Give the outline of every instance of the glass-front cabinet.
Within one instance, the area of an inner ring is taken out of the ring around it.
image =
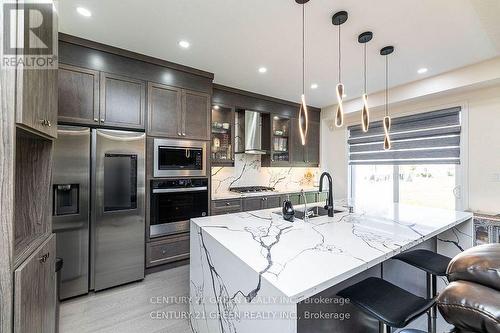
[[[290,119],[277,116],[273,116],[272,121],[272,131],[271,135],[272,139],[271,146],[271,161],[278,164],[288,164],[290,160],[289,139]]]
[[[290,156],[290,129],[291,123],[290,119],[282,116],[275,115],[271,115],[270,151],[269,154],[262,157],[262,166],[290,166],[291,161]]]
[[[235,118],[234,108],[218,104],[212,105],[211,143],[211,158],[212,166],[229,166],[234,165],[234,137],[233,133],[234,129],[234,116]]]

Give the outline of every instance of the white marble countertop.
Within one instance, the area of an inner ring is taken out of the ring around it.
[[[272,209],[192,219],[192,223],[199,227],[222,246],[293,301],[299,302],[343,281],[399,253],[431,238],[471,218],[471,213],[396,204],[385,207],[368,208],[356,207],[351,215],[345,211],[337,214],[332,218],[325,216],[315,218],[306,223],[297,219],[292,223],[286,221],[279,215],[274,213],[280,209]],[[302,205],[294,207],[300,209]]]
[[[243,193],[229,192],[225,191],[220,193],[212,193],[212,200],[218,200],[235,199],[249,197],[257,197],[264,196],[281,195],[285,194],[300,193],[302,189],[305,192],[318,192],[320,187],[303,187],[305,188],[287,189],[285,190],[279,189],[272,191],[263,192]]]

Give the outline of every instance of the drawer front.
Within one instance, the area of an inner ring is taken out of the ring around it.
[[[239,199],[233,199],[229,200],[221,200],[213,201],[212,203],[212,207],[216,209],[229,208],[241,208],[241,200]]]
[[[211,215],[213,216],[217,215],[221,215],[228,214],[237,213],[241,212],[241,208],[228,208],[224,209],[212,209]]]
[[[189,235],[185,235],[181,236],[173,236],[170,238],[164,239],[160,241],[148,243],[146,252],[147,258],[147,267],[151,267],[175,261],[189,258],[189,253],[190,249],[189,242]]]
[[[243,199],[243,211],[251,211],[258,210],[266,208],[266,206],[265,197],[249,197]]]

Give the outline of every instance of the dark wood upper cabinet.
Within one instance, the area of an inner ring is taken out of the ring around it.
[[[296,117],[291,120],[291,160],[293,165],[298,165],[300,166],[305,165],[305,146],[302,145],[301,138],[299,130],[299,121]]]
[[[149,82],[148,86],[148,119],[147,134],[154,136],[161,136],[177,138],[181,136],[182,104],[182,89]]]
[[[210,140],[210,130],[209,126],[210,118],[210,95],[155,83],[148,83],[148,122],[147,131],[149,135],[176,138],[183,138],[201,140]]]
[[[183,110],[182,136],[191,139],[206,140],[210,140],[210,130],[209,126],[210,120],[210,95],[203,93],[195,92],[187,90],[183,90],[183,104],[182,102]]]
[[[67,123],[90,124],[95,124],[99,122],[99,72],[94,70],[87,69],[79,67],[60,64],[58,73],[59,77],[58,83],[59,97],[59,111],[58,118],[59,122]]]
[[[271,114],[267,121],[271,121],[271,126],[263,126],[263,128],[270,127],[270,130],[267,134],[263,132],[263,139],[267,139],[269,142],[269,154],[263,155],[261,159],[261,165],[265,167],[287,167],[292,166],[290,155],[290,129],[291,121],[289,118]]]
[[[57,138],[57,88],[58,70],[42,68],[38,69],[26,68],[21,64],[17,67],[16,74],[16,123],[29,130],[33,130],[49,137]],[[37,29],[37,33],[40,38],[39,41],[51,39],[54,44],[54,56],[57,57],[57,29],[47,29],[51,26],[57,27],[57,13],[52,10],[52,6],[41,7],[37,9],[42,11],[43,17],[54,17],[53,25],[46,24]],[[39,51],[39,55],[43,55],[44,47],[40,45]],[[18,34],[20,35],[24,34],[23,29],[19,29]],[[29,54],[34,58],[38,54]],[[34,48],[30,48],[30,52],[34,52]],[[53,11],[50,14],[45,11]],[[21,36],[18,40],[24,40]]]
[[[145,107],[145,82],[143,81],[130,78],[118,75],[101,72],[100,87],[100,121],[101,125],[117,127],[121,127],[139,129],[144,129]]]
[[[306,146],[302,145],[299,129],[299,120],[295,117],[291,122],[292,129],[291,130],[291,158],[293,166],[310,166],[315,167],[319,165],[320,126],[320,122],[309,122],[308,134],[306,140]]]
[[[212,166],[234,166],[234,143],[235,111],[233,107],[217,104],[212,107],[211,114],[212,112],[211,137],[211,160]]]
[[[320,122],[310,122],[309,127],[307,141],[306,159],[306,163],[311,166],[319,166],[320,160]]]

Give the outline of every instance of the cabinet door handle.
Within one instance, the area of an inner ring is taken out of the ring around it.
[[[51,127],[51,122],[49,121],[47,121],[47,126],[50,127]]]
[[[230,206],[230,203],[228,202],[224,203],[227,205],[225,206]]]
[[[99,119],[98,118],[94,118],[94,122],[99,122]]]
[[[49,252],[47,253],[42,255],[39,259],[39,260],[41,263],[45,263],[48,259],[50,257],[50,253]]]
[[[182,136],[186,136],[186,133],[184,132],[183,131]]]
[[[101,121],[103,124],[105,121],[105,119],[101,118],[100,122]]]

